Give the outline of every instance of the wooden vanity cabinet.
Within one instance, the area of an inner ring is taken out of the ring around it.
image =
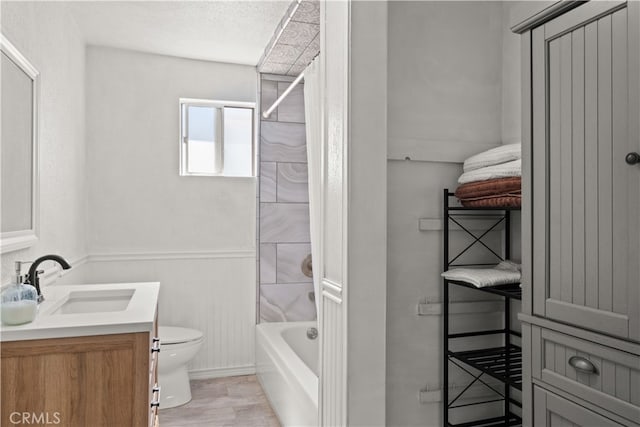
[[[18,419],[21,424],[39,425],[88,426],[139,426],[143,427],[157,425],[157,405],[152,405],[154,399],[159,399],[159,392],[154,391],[157,381],[157,351],[150,351],[154,347],[159,348],[159,342],[153,342],[157,334],[155,324],[153,332],[147,332],[3,342],[1,346],[1,425],[14,425]]]

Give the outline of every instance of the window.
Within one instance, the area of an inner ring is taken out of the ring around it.
[[[180,149],[181,165],[180,175],[213,176],[231,176],[250,177],[254,176],[254,104],[248,103],[184,99],[180,99],[181,128]]]

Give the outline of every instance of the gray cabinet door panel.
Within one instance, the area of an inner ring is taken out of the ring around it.
[[[630,264],[628,280],[630,285],[628,303],[629,305],[627,309],[630,315],[629,336],[640,341],[640,222],[637,218],[640,214],[640,186],[634,174],[639,174],[640,164],[634,168],[627,167],[626,173],[631,175],[628,191],[628,213],[635,221],[629,221],[628,238]],[[628,141],[629,151],[640,152],[640,2],[632,1],[628,7],[628,49],[630,53],[628,60],[628,94],[629,124],[627,137]],[[635,385],[640,389],[640,384]]]
[[[640,166],[626,165],[626,153],[639,151],[638,116],[638,2],[591,2],[575,9],[534,30],[532,34],[533,140],[532,148],[533,260],[533,314],[631,340],[640,341],[640,269],[639,222]]]
[[[595,20],[604,15],[611,13],[611,11],[625,6],[626,0],[616,0],[607,2],[595,1],[589,4],[582,6],[560,16],[544,25],[545,33],[545,38],[550,39],[555,38],[562,34],[583,26],[589,22]]]
[[[537,386],[534,386],[534,426],[540,427],[613,427],[622,425],[587,409],[577,404],[555,394],[547,391]]]

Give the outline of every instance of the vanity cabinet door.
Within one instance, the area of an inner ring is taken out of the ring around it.
[[[533,142],[532,146],[533,272],[533,314],[626,339],[640,341],[640,229],[639,225],[640,165],[626,161],[628,153],[640,152],[638,95],[640,36],[638,32],[639,2],[608,1],[586,3],[534,29],[532,35]]]
[[[0,348],[1,364],[1,404],[0,425],[16,425],[17,414],[33,414],[26,424],[42,425],[44,417],[44,424],[55,424],[72,427],[100,426],[141,427],[148,425],[147,373],[149,368],[149,333],[133,333],[3,342]]]

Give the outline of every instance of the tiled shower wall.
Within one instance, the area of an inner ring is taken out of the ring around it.
[[[301,268],[303,261],[311,252],[310,244],[306,143],[303,90],[303,85],[299,84],[266,120],[261,115],[259,187],[258,202],[259,211],[258,234],[259,260],[258,264],[259,314],[261,322],[272,322],[314,320],[316,316],[315,304],[310,296],[313,291],[312,279],[304,275]],[[292,78],[263,75],[261,82],[261,112],[270,107],[277,98],[290,84]]]

